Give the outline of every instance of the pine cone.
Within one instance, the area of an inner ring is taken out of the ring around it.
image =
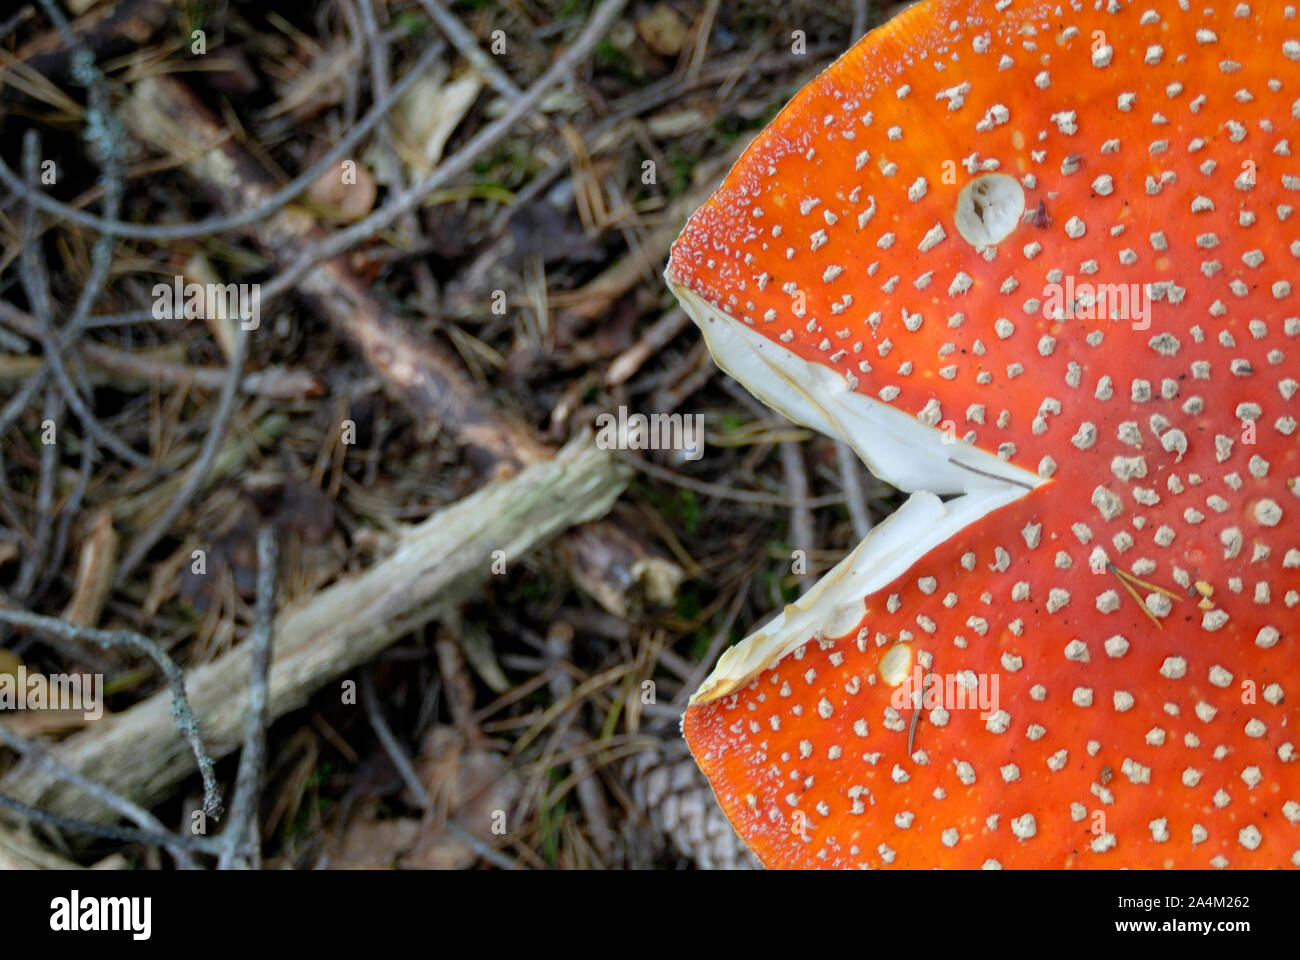
[[[709,783],[699,770],[681,738],[670,734],[659,748],[648,750],[629,758],[625,763],[623,772],[637,806],[682,855],[693,861],[701,869],[715,870],[760,869],[761,865],[733,829],[718,804]]]

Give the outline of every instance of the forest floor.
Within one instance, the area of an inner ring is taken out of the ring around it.
[[[66,28],[35,0],[0,18],[0,157],[18,184],[0,185],[0,675],[84,675],[102,678],[102,717],[79,709],[0,710],[0,793],[63,817],[201,837],[200,844],[101,836],[0,810],[0,860],[153,868],[246,861],[273,867],[660,867],[745,865],[721,843],[703,849],[685,812],[665,817],[663,791],[690,791],[698,814],[713,800],[685,757],[677,725],[685,700],[723,650],[799,594],[896,506],[898,497],[828,439],[789,424],[721,372],[661,278],[671,241],[752,137],[806,82],[894,9],[867,1],[569,0],[212,0],[69,0]],[[602,413],[703,417],[705,448],[696,460],[677,450],[622,451],[593,462],[586,487],[553,470],[593,433]],[[220,818],[171,715],[167,660],[181,668],[227,814]],[[76,771],[135,805],[111,807],[69,782]],[[206,285],[236,285],[234,316],[214,306]],[[249,654],[270,646],[276,661],[269,685]],[[63,770],[33,774],[46,750]]]

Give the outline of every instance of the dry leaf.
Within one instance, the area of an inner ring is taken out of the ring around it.
[[[482,80],[475,72],[468,72],[451,81],[445,81],[445,68],[435,66],[413,84],[399,100],[393,113],[397,151],[406,167],[408,179],[414,181],[426,176],[437,166],[449,138],[468,112],[482,88]],[[386,166],[381,139],[375,136],[362,158],[376,172],[380,181],[385,182],[382,173]]]
[[[448,820],[491,845],[501,838],[493,833],[494,823],[510,829],[508,818],[522,789],[517,775],[500,755],[483,750],[468,749],[463,736],[454,727],[436,727],[426,736],[414,765],[437,810],[445,811]],[[374,797],[348,825],[334,860],[334,866],[357,868],[462,869],[472,866],[478,858],[470,845],[446,828],[412,817],[378,820],[379,799]]]
[[[654,52],[662,56],[675,56],[681,51],[689,34],[689,24],[671,7],[665,3],[660,3],[636,21],[636,28],[641,37]]]

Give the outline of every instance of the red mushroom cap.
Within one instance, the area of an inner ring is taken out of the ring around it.
[[[1300,16],[1288,3],[935,2],[920,3],[865,38],[799,94],[756,140],[675,242],[666,278],[706,335],[718,363],[783,413],[850,441],[874,472],[915,495],[806,597],[725,657],[682,721],[688,743],[738,832],[769,867],[1254,867],[1300,865],[1300,436],[1300,215]]]

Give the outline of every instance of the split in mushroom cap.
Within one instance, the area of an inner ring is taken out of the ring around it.
[[[778,410],[851,442],[874,472],[915,495],[806,597],[723,659],[687,709],[683,732],[733,824],[768,866],[1243,867],[1300,865],[1300,289],[1300,16],[1288,3],[1051,3],[923,2],[871,34],[802,91],[754,143],[675,243],[666,278],[704,332],[719,364]],[[997,677],[997,711],[923,708],[910,756],[913,710],[890,705],[918,662],[940,679]],[[1151,297],[1147,316],[1093,318],[1084,284],[1133,284]]]

